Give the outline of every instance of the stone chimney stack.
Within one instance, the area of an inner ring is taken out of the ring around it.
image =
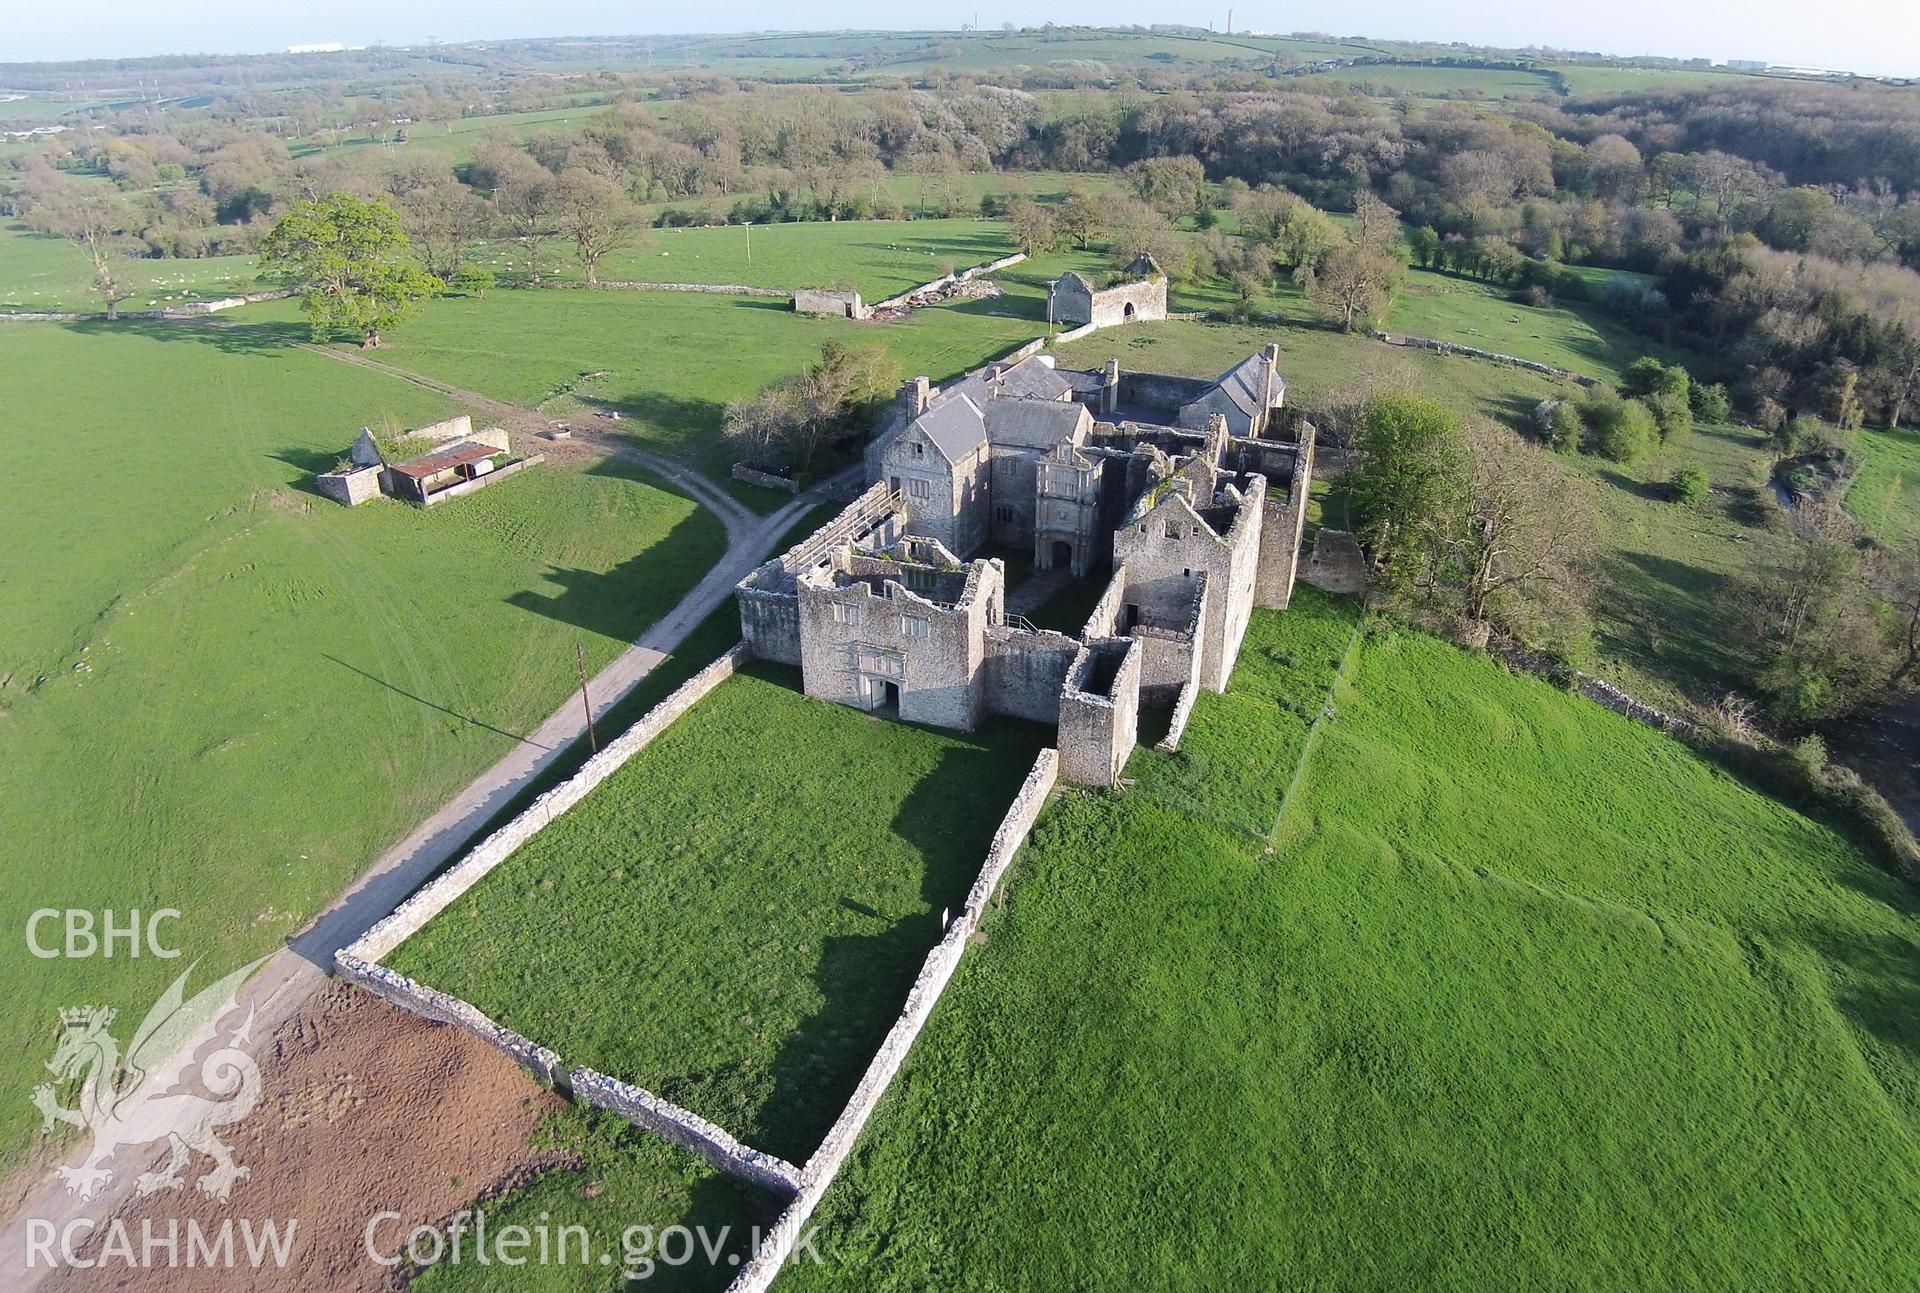
[[[905,422],[909,423],[925,412],[930,402],[930,382],[928,376],[920,375],[907,382],[902,384],[898,396],[898,402],[901,413]]]
[[[1115,357],[1109,357],[1106,363],[1104,378],[1100,399],[1100,410],[1103,414],[1110,415],[1117,409],[1120,378],[1119,359]]]

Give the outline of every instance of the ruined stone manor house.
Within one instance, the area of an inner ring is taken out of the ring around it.
[[[1156,374],[1057,370],[1047,356],[984,368],[940,390],[920,376],[903,385],[888,423],[867,450],[868,489],[833,521],[741,582],[737,590],[745,640],[756,655],[800,667],[804,693],[871,711],[894,705],[901,719],[967,731],[994,714],[1058,725],[1062,776],[1088,784],[1113,785],[1135,742],[1141,705],[1174,707],[1166,747],[1176,747],[1198,689],[1224,691],[1254,607],[1284,608],[1292,595],[1311,473],[1314,431],[1304,423],[1283,437],[1277,345],[1209,381]],[[976,555],[991,547],[1031,552],[1035,572],[1063,569],[1075,579],[1110,572],[1110,584],[1079,636],[1037,628],[1007,611],[1004,561]]]

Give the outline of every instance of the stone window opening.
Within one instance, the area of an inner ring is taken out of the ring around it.
[[[834,603],[833,608],[833,621],[838,624],[857,626],[861,623],[861,612],[858,606],[845,603]]]
[[[931,498],[931,487],[928,481],[921,479],[913,479],[908,482],[909,488],[909,495],[914,498],[925,500]]]
[[[929,623],[926,618],[917,616],[902,616],[902,635],[912,638],[927,638],[929,633]]]

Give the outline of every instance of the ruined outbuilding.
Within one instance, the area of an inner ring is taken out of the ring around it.
[[[1152,256],[1143,253],[1132,262],[1119,280],[1099,289],[1078,272],[1068,271],[1055,283],[1053,291],[1054,318],[1061,323],[1098,329],[1133,322],[1166,319],[1168,312],[1168,279]]]
[[[872,312],[857,292],[821,289],[802,289],[795,292],[792,299],[792,308],[797,313],[815,316],[836,317],[854,320],[865,320]]]
[[[966,730],[997,714],[1058,725],[1063,775],[1092,784],[1113,785],[1134,745],[1142,706],[1173,707],[1167,742],[1176,746],[1198,690],[1224,691],[1254,607],[1285,608],[1295,581],[1312,467],[1313,429],[1302,421],[1285,428],[1275,346],[1208,382],[1152,374],[1058,371],[1045,358],[989,366],[939,390],[921,376],[902,386],[892,417],[867,451],[869,488],[831,523],[742,581],[737,589],[745,641],[754,654],[800,667],[805,693],[912,721]],[[1038,629],[1006,610],[1006,566],[989,549],[1031,552],[1033,569],[1108,580],[1107,590],[1078,634]]]
[[[393,462],[369,428],[362,428],[343,465],[316,477],[316,488],[325,496],[354,507],[381,494],[424,507],[471,492],[543,460],[539,455],[514,460],[508,433],[500,428],[474,429],[470,417],[464,415],[409,431],[405,440],[431,446],[428,452],[401,459],[395,452]]]

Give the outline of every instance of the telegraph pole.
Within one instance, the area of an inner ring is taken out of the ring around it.
[[[588,694],[587,681],[584,666],[584,653],[582,645],[576,642],[576,660],[582,701],[590,744],[590,752],[597,754],[597,736],[594,729],[593,716]]]

